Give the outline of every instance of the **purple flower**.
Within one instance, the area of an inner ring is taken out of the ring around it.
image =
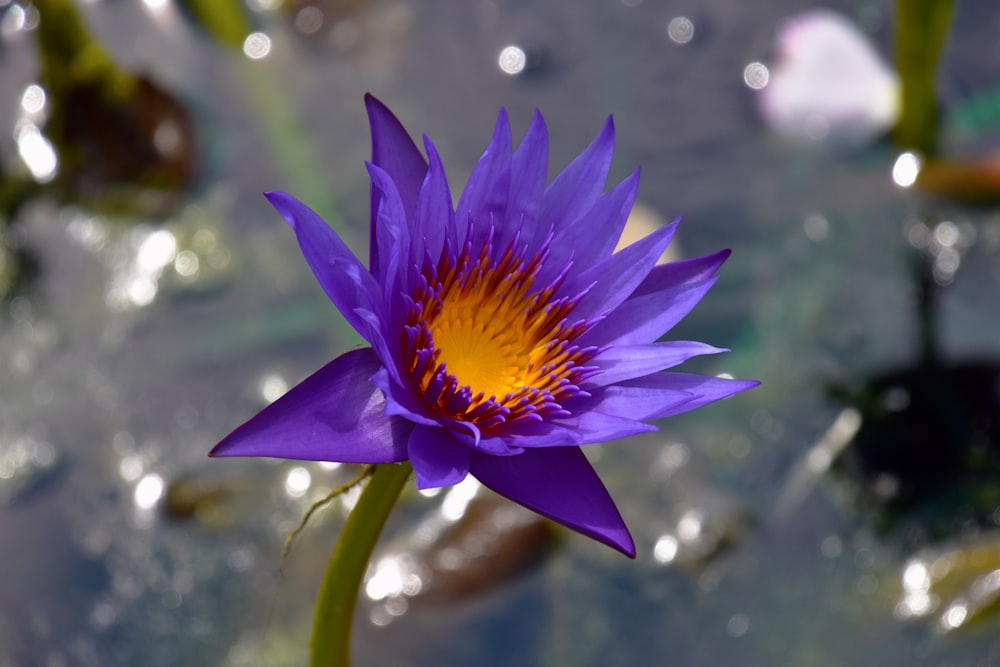
[[[370,263],[367,269],[317,213],[287,194],[273,191],[265,195],[294,229],[306,260],[334,305],[371,346],[337,357],[229,435],[211,451],[213,456],[262,456],[357,463],[411,462],[420,489],[456,484],[471,474],[491,490],[634,557],[636,547],[614,503],[580,446],[657,430],[649,421],[688,411],[754,386],[759,383],[663,371],[693,356],[724,351],[695,341],[655,342],[696,305],[714,282],[728,251],[656,266],[674,233],[676,222],[613,254],[638,189],[638,170],[607,193],[603,192],[613,151],[613,125],[610,118],[593,142],[547,187],[548,138],[543,118],[537,112],[521,144],[513,151],[507,115],[502,110],[491,142],[474,170],[455,209],[439,154],[425,136],[426,160],[394,115],[379,100],[366,96],[372,134]]]

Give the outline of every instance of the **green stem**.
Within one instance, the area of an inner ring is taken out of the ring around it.
[[[901,148],[918,150],[925,154],[936,153],[939,121],[935,87],[938,61],[949,32],[953,8],[953,0],[896,0],[895,58],[897,70],[901,79],[902,104],[901,113],[893,132],[893,138]]]
[[[310,667],[347,667],[350,662],[350,633],[358,594],[370,557],[387,518],[401,491],[413,471],[409,462],[401,464],[388,464],[376,466],[375,470],[343,527],[336,545],[330,557],[317,599],[310,642],[311,652]]]

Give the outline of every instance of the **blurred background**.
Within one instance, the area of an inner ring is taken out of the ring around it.
[[[388,525],[358,608],[354,649],[356,665],[1000,665],[1000,361],[1000,69],[1000,13],[987,2],[739,0],[478,0],[462,3],[355,0],[0,0],[0,667],[149,665],[305,665],[314,593],[339,527],[357,494],[345,493],[312,519],[281,570],[280,547],[311,504],[358,473],[351,465],[206,458],[216,441],[323,363],[361,342],[326,299],[299,253],[294,237],[260,192],[286,189],[322,213],[362,258],[367,256],[369,138],[362,94],[370,91],[389,105],[413,134],[433,137],[457,193],[489,140],[499,107],[506,106],[518,141],[537,107],[549,121],[552,177],[589,142],[610,113],[618,131],[612,182],[643,167],[633,231],[639,234],[682,215],[674,258],[733,248],[717,287],[669,337],[702,340],[734,351],[687,364],[688,371],[763,379],[760,389],[662,424],[660,433],[588,449],[634,534],[640,555],[634,561],[520,510],[469,483],[431,496],[408,490]]]

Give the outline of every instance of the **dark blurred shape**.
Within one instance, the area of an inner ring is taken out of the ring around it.
[[[58,183],[84,200],[111,198],[119,188],[153,189],[160,192],[156,208],[167,209],[176,204],[175,197],[190,184],[195,162],[193,126],[186,110],[171,96],[145,76],[139,76],[130,96],[119,104],[108,104],[97,85],[76,86],[66,91],[65,99],[55,99],[54,113],[45,129],[59,150],[62,163]]]
[[[229,513],[233,508],[226,509],[224,505],[238,495],[249,492],[253,487],[253,482],[249,478],[243,477],[210,478],[203,475],[193,474],[176,478],[168,484],[160,508],[165,516],[178,520],[197,519],[209,525],[222,525],[227,522]]]
[[[889,525],[905,517],[913,518],[935,537],[949,534],[971,517],[978,525],[991,525],[1000,502],[1000,361],[988,359],[954,362],[944,361],[938,347],[936,298],[941,288],[933,278],[933,264],[923,255],[914,263],[919,290],[917,323],[922,343],[921,357],[914,365],[881,373],[868,380],[859,391],[842,392],[840,396],[858,408],[862,416],[862,425],[839,466],[860,478],[870,496],[887,513],[882,517]]]
[[[549,521],[520,506],[493,495],[481,494],[471,500],[463,516],[435,540],[427,550],[418,555],[429,573],[428,584],[422,592],[423,598],[445,601],[485,592],[523,573],[539,563],[555,544],[555,528]]]
[[[995,151],[977,158],[962,160],[936,159],[929,160],[922,166],[918,174],[916,184],[922,189],[933,194],[966,202],[984,204],[1000,201],[1000,151]]]
[[[49,100],[50,115],[43,129],[59,156],[59,171],[54,185],[68,198],[92,205],[109,206],[149,214],[164,213],[179,203],[181,192],[190,185],[195,167],[195,141],[192,121],[182,104],[146,76],[135,76],[122,70],[92,36],[71,0],[39,0],[40,23],[37,33],[41,63],[41,82]]]

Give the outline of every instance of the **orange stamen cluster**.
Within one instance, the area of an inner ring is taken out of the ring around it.
[[[585,394],[578,384],[596,370],[583,366],[598,350],[575,346],[572,342],[586,330],[587,322],[569,322],[567,318],[582,297],[554,297],[565,279],[565,270],[545,288],[534,289],[547,252],[543,250],[527,258],[515,235],[499,258],[494,256],[492,238],[487,238],[477,255],[468,242],[457,256],[446,246],[437,262],[425,261],[412,295],[408,296],[402,339],[403,357],[406,369],[426,403],[438,414],[475,425],[482,429],[569,413],[561,406],[568,398]]]

